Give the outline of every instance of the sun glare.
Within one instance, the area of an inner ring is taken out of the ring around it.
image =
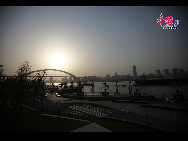
[[[51,66],[57,69],[60,69],[65,66],[67,62],[65,57],[63,55],[59,54],[55,54],[50,58],[50,62]]]

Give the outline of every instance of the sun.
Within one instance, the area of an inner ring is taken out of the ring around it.
[[[53,54],[55,55],[51,56],[50,61],[51,66],[57,69],[61,69],[62,68],[66,65],[67,61],[65,57],[63,55],[59,54]]]

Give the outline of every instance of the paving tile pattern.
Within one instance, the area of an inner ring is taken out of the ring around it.
[[[76,129],[70,132],[111,132],[111,131],[95,123],[90,123],[92,124],[89,124],[80,128]]]
[[[91,115],[98,117],[104,117],[112,113],[114,111],[106,109],[93,106],[87,105],[88,104],[84,104],[82,105],[76,105],[68,106],[72,109],[74,109],[74,111],[70,113],[77,115],[82,115],[86,114]]]

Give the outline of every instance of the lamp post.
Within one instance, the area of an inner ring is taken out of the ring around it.
[[[56,101],[58,104],[58,117],[60,114],[60,100]]]
[[[149,109],[145,108],[146,112],[146,124],[148,128],[149,126],[149,121],[148,110]]]

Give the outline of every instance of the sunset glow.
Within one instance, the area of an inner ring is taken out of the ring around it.
[[[59,54],[55,54],[50,58],[50,62],[51,66],[57,69],[61,69],[62,68],[66,65],[67,61],[65,57],[63,55]]]

